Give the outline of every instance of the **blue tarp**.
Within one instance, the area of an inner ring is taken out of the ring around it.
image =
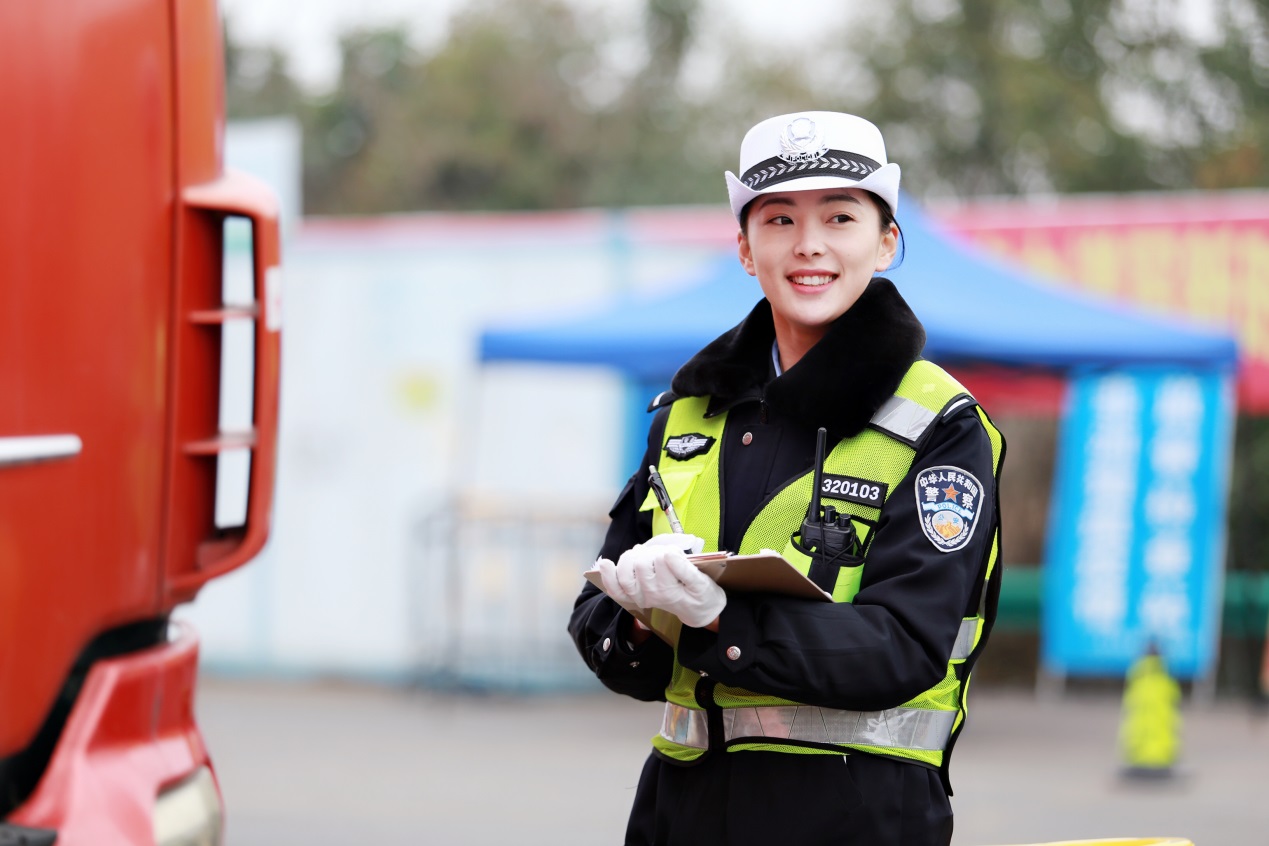
[[[1161,317],[1154,317],[1037,281],[1029,272],[989,256],[941,231],[905,196],[899,207],[907,254],[899,268],[888,272],[928,332],[924,356],[937,362],[975,362],[1068,369],[1086,365],[1162,364],[1185,368],[1233,366],[1237,349],[1230,336]],[[660,297],[621,295],[586,314],[529,325],[490,327],[481,334],[480,355],[484,361],[510,360],[609,365],[642,382],[665,380],[697,350],[742,319],[762,295],[731,250],[706,268],[694,284]]]

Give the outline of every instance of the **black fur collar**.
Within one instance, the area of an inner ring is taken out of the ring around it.
[[[926,340],[923,327],[889,280],[876,277],[847,312],[835,321],[825,336],[794,366],[771,381],[771,350],[774,334],[770,303],[764,298],[741,323],[703,348],[675,374],[671,386],[673,396],[711,396],[710,411],[720,411],[746,399],[762,399],[776,412],[814,427],[824,426],[833,438],[849,437],[862,431],[881,404],[891,397],[911,364],[918,358]]]

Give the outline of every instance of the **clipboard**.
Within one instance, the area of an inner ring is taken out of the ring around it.
[[[698,568],[728,592],[747,593],[766,592],[815,601],[832,602],[832,596],[820,588],[776,551],[765,549],[753,554],[735,555],[724,552],[705,553],[687,556]],[[669,643],[676,644],[682,623],[675,616],[661,609],[645,609],[618,601],[621,606]],[[585,578],[602,591],[603,586],[598,569],[592,568],[584,573]]]

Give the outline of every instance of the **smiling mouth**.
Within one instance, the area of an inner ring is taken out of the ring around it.
[[[821,275],[800,275],[787,277],[792,284],[805,287],[821,287],[827,285],[836,278],[836,274],[825,274]]]

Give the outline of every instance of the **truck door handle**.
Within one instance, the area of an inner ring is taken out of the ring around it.
[[[0,437],[0,468],[74,457],[82,451],[82,441],[77,435],[69,434],[54,435]]]

